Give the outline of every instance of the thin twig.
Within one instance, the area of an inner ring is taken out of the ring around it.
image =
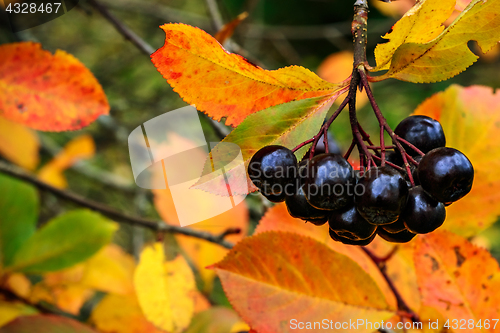
[[[404,313],[407,313],[409,318],[414,322],[419,322],[421,321],[419,317],[408,305],[404,300],[392,281],[388,275],[386,271],[386,267],[385,262],[390,259],[385,260],[376,256],[375,254],[365,247],[360,247],[375,264],[384,278],[395,297],[397,302],[398,309]],[[390,253],[390,258],[395,253]]]
[[[210,233],[202,231],[198,231],[193,229],[170,225],[162,221],[157,221],[145,218],[132,216],[118,211],[104,204],[90,200],[74,193],[54,187],[28,174],[16,167],[0,161],[0,172],[32,184],[38,188],[49,192],[60,198],[73,202],[79,205],[101,213],[102,214],[115,221],[132,225],[136,225],[153,230],[153,231],[175,233],[197,238],[205,240],[222,246],[229,249],[234,245],[224,239],[227,235],[241,232],[240,230],[232,229],[234,230],[224,232],[219,235],[214,235]]]
[[[136,34],[123,23],[119,20],[112,14],[109,11],[106,7],[96,0],[89,0],[90,4],[99,11],[102,16],[112,23],[115,28],[127,39],[131,41],[139,50],[148,56],[155,52],[155,49]]]

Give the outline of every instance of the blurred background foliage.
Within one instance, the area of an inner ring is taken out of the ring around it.
[[[105,203],[122,211],[141,216],[158,217],[149,191],[141,190],[133,182],[128,153],[127,138],[132,130],[153,117],[186,105],[156,70],[149,58],[128,41],[87,1],[81,0],[77,7],[63,16],[39,26],[14,34],[4,27],[0,32],[0,44],[28,40],[39,42],[48,50],[62,49],[75,56],[89,68],[103,86],[111,106],[110,116],[102,117],[96,122],[81,131],[57,133],[38,132],[41,143],[41,165],[52,159],[53,155],[72,139],[83,134],[90,134],[96,143],[96,154],[91,160],[77,164],[64,172],[71,190],[93,200]],[[322,62],[331,54],[352,49],[352,41],[350,29],[353,1],[336,0],[104,0],[103,4],[120,20],[155,49],[163,46],[164,34],[158,26],[170,22],[180,22],[200,27],[213,35],[217,32],[217,15],[225,24],[246,10],[250,16],[236,29],[228,48],[243,54],[251,61],[267,69],[275,69],[290,65],[300,65],[316,71]],[[373,89],[378,102],[392,127],[409,114],[425,99],[455,83],[466,86],[477,84],[496,88],[500,86],[500,59],[495,52],[493,56],[483,57],[469,70],[447,81],[433,84],[416,84],[390,80],[374,84]],[[374,66],[373,50],[402,14],[397,12],[387,16],[373,5],[369,17],[368,60]],[[154,236],[141,228],[122,225],[114,241],[137,256],[145,240]],[[64,211],[74,208],[71,204],[58,200],[50,194],[41,191],[41,223]],[[346,113],[330,128],[343,152],[350,145],[351,136]],[[498,224],[477,237],[477,242],[484,244],[498,244],[491,251],[498,259],[500,251],[500,228]],[[266,209],[258,195],[250,195],[246,201],[250,206],[251,232]],[[366,104],[359,111],[360,123],[374,135],[379,125]],[[208,141],[219,141],[220,137],[208,118],[200,115]],[[216,304],[228,304],[220,287],[216,282],[210,300]],[[215,3],[219,9],[214,12],[209,9]],[[231,129],[222,127],[223,132]]]

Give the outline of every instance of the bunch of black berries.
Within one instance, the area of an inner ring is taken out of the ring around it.
[[[411,168],[405,168],[402,155],[395,149],[379,160],[379,164],[368,166],[367,170],[356,171],[342,155],[333,153],[320,153],[309,159],[309,155],[299,164],[294,153],[286,147],[274,145],[262,148],[254,155],[249,164],[248,173],[253,183],[267,199],[273,202],[285,202],[290,215],[317,225],[329,224],[331,238],[344,244],[359,245],[368,245],[377,234],[385,240],[398,243],[407,242],[417,235],[434,231],[444,223],[446,215],[446,206],[460,199],[470,192],[474,176],[474,169],[468,158],[458,150],[447,147],[444,132],[439,122],[426,116],[410,116],[402,121],[396,128],[394,134],[401,139],[402,145],[413,163]]]

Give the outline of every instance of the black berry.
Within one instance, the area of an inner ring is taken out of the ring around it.
[[[404,243],[408,242],[416,236],[416,234],[412,233],[407,230],[404,230],[400,232],[396,233],[390,233],[383,229],[385,228],[377,228],[377,233],[380,237],[389,242],[398,243]]]
[[[432,198],[423,190],[421,186],[417,186],[409,190],[408,199],[406,207],[402,214],[402,218],[408,230],[413,233],[424,234],[434,231],[444,223],[446,215],[446,211],[444,205],[440,202],[438,202]]]
[[[330,229],[334,231],[339,236],[353,240],[363,240],[371,237],[375,232],[377,228],[376,226],[367,222],[359,213],[354,205],[342,211],[332,213],[329,219],[329,223]]]
[[[320,210],[315,208],[309,204],[305,196],[303,189],[304,186],[300,186],[296,193],[286,198],[286,203],[289,214],[293,217],[298,218],[305,220],[327,219],[327,215],[329,212],[325,210]]]
[[[399,217],[405,205],[408,192],[407,184],[402,175],[392,167],[388,166],[378,167],[369,169],[359,181],[357,186],[363,189],[362,193],[356,192],[355,201],[357,209],[362,216],[369,222],[376,225],[383,225],[395,222]]]
[[[295,156],[292,151],[283,146],[271,145],[260,149],[252,158],[248,167],[248,173],[250,178],[256,187],[266,196],[281,196],[285,193],[293,194],[296,188],[297,166],[297,161]]]
[[[365,246],[371,243],[375,237],[377,233],[372,233],[374,234],[370,237],[366,239],[362,240],[354,240],[341,236],[340,236],[334,231],[330,229],[329,232],[330,237],[334,240],[340,242],[344,244],[351,245]]]
[[[472,164],[464,154],[455,149],[446,147],[441,148],[437,148],[431,151],[424,156],[418,166],[418,176],[423,189],[431,195],[436,200],[447,204],[458,200],[471,191],[474,175],[474,170]]]
[[[309,203],[314,207],[319,209],[330,210],[340,209],[352,203],[353,198],[352,193],[352,188],[355,183],[355,179],[352,167],[342,156],[335,154],[321,154],[313,158],[309,164],[309,173],[308,178],[304,187],[304,192]]]
[[[381,228],[390,233],[397,233],[407,229],[402,218],[402,214],[401,214],[397,221],[389,224],[384,225],[379,228]]]
[[[435,148],[444,147],[446,144],[445,136],[440,123],[432,118],[425,116],[417,115],[415,116],[411,116],[404,119],[399,123],[394,132],[398,136],[412,144],[424,153],[426,153]],[[407,146],[406,144],[402,143],[402,145],[408,154],[415,156],[419,154],[416,151]]]

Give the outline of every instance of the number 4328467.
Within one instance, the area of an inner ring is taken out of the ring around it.
[[[37,13],[53,13],[51,12],[57,13],[62,3],[42,3],[39,5],[35,3],[10,3],[5,10],[10,13],[20,14],[19,13],[25,14],[32,13],[32,14]]]
[[[472,329],[476,328],[483,329],[481,328],[487,329],[491,329],[489,328],[495,329],[498,323],[499,319],[486,319],[482,321],[481,319],[477,320],[471,319],[468,320],[464,319],[451,319],[453,320],[448,319],[443,326],[446,328],[455,330],[468,329]]]

